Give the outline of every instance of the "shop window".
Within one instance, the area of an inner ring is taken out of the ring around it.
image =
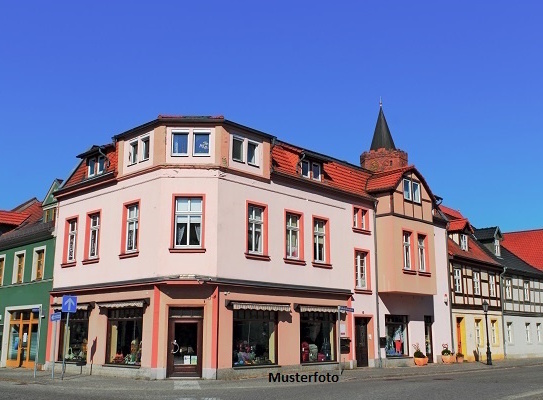
[[[64,357],[67,362],[86,362],[87,358],[88,342],[88,332],[89,310],[79,310],[70,316],[68,329],[66,329],[66,313],[62,313],[62,322],[60,326],[58,361],[62,361]],[[64,354],[64,339],[66,336],[66,354]]]
[[[108,313],[108,339],[106,354],[106,363],[110,364],[131,365],[135,365],[139,366],[141,362],[143,308],[121,308],[119,309],[110,309]]]
[[[402,356],[408,355],[407,316],[399,315],[385,315],[385,322],[386,346],[386,353],[387,357]]]
[[[270,365],[277,364],[277,312],[272,311],[242,310],[235,310],[233,318],[233,366]]]
[[[335,324],[336,326],[336,315],[332,313],[318,312],[302,312],[300,320],[301,356],[301,362],[304,363],[318,362],[335,361],[336,357],[335,347],[336,339]]]

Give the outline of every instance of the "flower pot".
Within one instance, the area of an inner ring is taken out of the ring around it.
[[[425,358],[414,358],[414,361],[417,366],[423,366],[428,364],[428,357],[423,357]]]
[[[442,355],[442,362],[446,364],[451,364],[457,362],[456,356],[453,354],[449,355]]]
[[[457,357],[457,363],[463,363],[464,361],[464,357]]]

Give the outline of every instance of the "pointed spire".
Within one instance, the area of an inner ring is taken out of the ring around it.
[[[371,145],[370,150],[376,150],[382,148],[389,150],[395,150],[396,148],[386,121],[383,110],[382,105],[382,101],[380,97],[380,106],[379,113],[373,137]]]

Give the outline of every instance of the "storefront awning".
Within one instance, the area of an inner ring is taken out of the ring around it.
[[[149,303],[148,302],[145,298],[140,300],[120,301],[116,302],[98,303],[99,308],[108,308],[112,309],[125,308],[142,308]]]
[[[272,311],[283,311],[290,312],[291,310],[290,304],[286,304],[256,303],[234,302],[231,302],[232,308],[235,310],[249,310]]]
[[[338,311],[338,307],[329,306],[325,306],[305,305],[300,305],[299,307],[299,311],[302,312],[318,312],[333,313],[337,313]]]
[[[81,303],[76,306],[76,310],[78,311],[83,310],[88,310],[90,306],[90,304],[88,303]],[[62,305],[58,304],[53,304],[52,307],[55,312],[57,312],[61,311],[62,307]]]

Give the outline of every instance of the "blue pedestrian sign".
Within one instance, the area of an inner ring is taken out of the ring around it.
[[[354,308],[349,307],[345,306],[338,306],[339,311],[342,312],[354,312]]]
[[[64,295],[62,299],[62,312],[71,313],[75,313],[77,309],[77,298],[76,296]]]
[[[50,315],[50,319],[52,322],[61,320],[61,312],[55,312]]]

